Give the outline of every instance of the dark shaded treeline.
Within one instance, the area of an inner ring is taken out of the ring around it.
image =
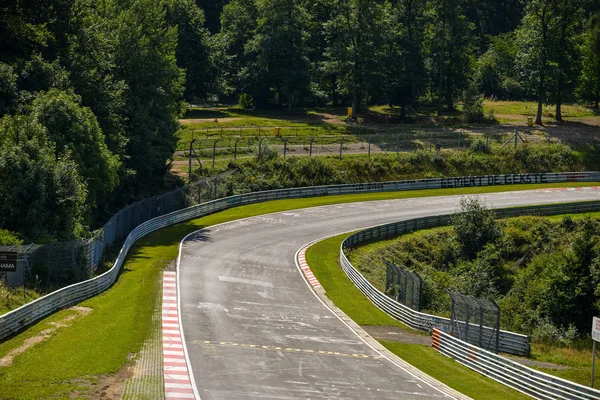
[[[391,104],[405,108],[425,103],[436,104],[440,112],[453,110],[465,92],[471,94],[468,104],[476,104],[477,93],[500,99],[539,99],[540,103],[557,104],[556,119],[560,119],[560,104],[579,100],[597,105],[600,94],[600,6],[592,0],[506,0],[502,1],[448,0],[234,0],[230,1],[184,0],[6,0],[0,7],[0,227],[30,241],[64,240],[85,236],[125,203],[163,190],[164,178],[177,141],[178,119],[185,107],[183,100],[202,101],[242,102],[260,108],[287,108],[353,104],[355,117],[364,104]]]

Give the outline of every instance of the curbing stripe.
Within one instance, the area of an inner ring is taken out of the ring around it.
[[[181,338],[179,313],[177,305],[177,297],[176,272],[165,271],[163,275],[163,292],[162,321],[161,325],[163,337],[162,339],[163,377],[166,400],[187,399],[195,399]]]
[[[314,287],[322,287],[312,272],[306,261],[305,254],[307,247],[302,248],[298,254],[296,259],[302,271],[305,278],[310,285]]]

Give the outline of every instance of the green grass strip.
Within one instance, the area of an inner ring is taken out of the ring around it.
[[[339,262],[339,251],[342,241],[350,234],[343,234],[316,243],[306,251],[306,259],[312,271],[325,290],[326,294],[334,303],[338,307],[351,318],[360,325],[401,326],[406,329],[410,329],[389,316],[378,308],[365,296],[358,289],[346,275]],[[494,381],[459,364],[453,360],[438,353],[428,346],[381,341],[383,345],[395,354],[427,374],[444,383],[456,390],[471,397],[476,400],[500,400],[508,398],[515,399],[529,399],[529,397]],[[410,330],[415,333],[418,331]]]
[[[111,289],[79,305],[93,309],[87,316],[80,316],[63,327],[57,328],[52,324],[76,313],[69,310],[63,310],[52,315],[12,338],[0,344],[0,359],[23,345],[27,339],[38,338],[43,330],[50,328],[56,328],[49,339],[42,341],[14,358],[12,365],[0,368],[0,385],[2,398],[12,399],[75,398],[84,396],[101,385],[103,376],[116,373],[130,362],[131,357],[138,353],[144,341],[150,333],[152,315],[156,297],[160,294],[160,273],[166,265],[177,257],[179,241],[187,234],[201,228],[241,218],[294,209],[349,202],[447,195],[472,194],[553,187],[583,186],[583,182],[540,185],[516,185],[493,187],[446,189],[349,195],[275,201],[238,207],[163,229],[140,240],[130,251],[121,276]],[[361,323],[376,322],[385,315],[369,316],[365,312]],[[398,324],[390,319],[387,325]]]

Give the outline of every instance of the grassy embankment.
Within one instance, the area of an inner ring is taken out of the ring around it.
[[[49,339],[41,342],[15,357],[12,365],[0,368],[0,385],[3,397],[16,399],[69,398],[74,391],[84,395],[102,382],[104,376],[114,374],[129,364],[132,356],[138,353],[149,333],[154,305],[160,289],[160,274],[163,267],[176,258],[179,242],[184,235],[200,228],[236,219],[268,213],[306,207],[348,202],[443,195],[482,193],[497,191],[522,190],[543,187],[566,186],[554,184],[550,185],[520,185],[459,189],[428,190],[424,191],[364,194],[277,201],[236,208],[167,228],[154,233],[139,241],[130,252],[122,273],[113,287],[104,293],[79,304],[93,309],[88,315],[79,317],[64,326],[57,327],[53,324],[75,314],[73,310],[64,310],[44,319],[28,329],[0,344],[0,358],[22,346],[27,339],[35,338],[45,329],[56,328]],[[419,358],[420,349],[415,349],[415,357]]]
[[[506,272],[513,275],[507,280],[520,288],[524,285],[518,281],[525,278],[531,294],[523,295],[518,288],[496,299],[502,308],[509,310],[502,320],[515,326],[505,326],[504,329],[514,330],[517,326],[528,326],[525,321],[532,322],[523,317],[531,314],[525,309],[530,298],[540,299],[541,295],[535,291],[548,291],[553,293],[559,289],[546,288],[555,271],[553,266],[549,276],[541,269],[540,265],[547,265],[545,261],[536,261],[536,255],[574,262],[571,255],[563,259],[559,254],[571,254],[572,241],[577,237],[574,226],[566,232],[563,224],[565,215],[548,217],[521,217],[505,219],[503,223],[506,240],[502,241],[504,245],[503,251],[510,254],[508,261],[504,260]],[[453,238],[452,227],[440,227],[415,232],[392,239],[379,241],[361,246],[350,253],[349,257],[355,267],[379,290],[385,291],[385,266],[380,260],[381,256],[403,265],[411,265],[411,270],[417,270],[422,276],[427,287],[425,292],[434,291],[436,296],[443,296],[445,301],[435,301],[433,306],[439,309],[430,312],[439,315],[449,316],[449,297],[444,295],[444,288],[449,286],[453,291],[467,280],[460,273],[475,273],[463,266],[453,267],[444,266],[438,271],[434,265],[444,261],[444,257],[440,254],[449,249],[448,244]],[[531,359],[554,363],[566,368],[557,369],[547,368],[537,368],[547,373],[585,385],[589,384],[591,365],[590,353],[592,345],[590,337],[571,339],[564,344],[563,334],[550,329],[546,325],[538,327],[530,327],[533,338]],[[585,217],[598,218],[600,213],[574,214],[568,216],[576,223]],[[513,265],[525,255],[528,260],[517,268]],[[539,248],[540,240],[554,249]],[[519,249],[514,249],[514,238],[519,244]],[[443,287],[437,287],[441,281]],[[559,335],[558,339],[551,335]]]
[[[345,234],[318,242],[307,250],[306,257],[311,269],[325,290],[328,297],[343,311],[351,318],[360,325],[385,326],[404,326],[380,310],[369,301],[347,277],[339,264],[339,251],[341,243],[349,234]],[[529,397],[496,382],[464,367],[450,359],[441,355],[427,346],[382,341],[381,343],[391,351],[429,375],[437,379],[458,391],[478,400],[505,399],[509,397],[515,399],[528,399]]]

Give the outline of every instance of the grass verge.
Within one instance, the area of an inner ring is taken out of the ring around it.
[[[155,297],[160,293],[160,274],[163,268],[177,256],[179,242],[186,234],[204,227],[242,218],[274,212],[330,204],[375,200],[431,196],[483,193],[551,187],[580,186],[581,184],[552,184],[548,185],[513,185],[497,187],[466,188],[349,195],[276,201],[239,207],[163,229],[142,239],[131,249],[121,275],[113,287],[102,294],[79,304],[92,309],[91,313],[78,319],[68,326],[58,327],[47,340],[42,341],[16,357],[11,365],[0,368],[0,397],[8,399],[70,398],[82,398],[101,384],[104,376],[116,373],[129,363],[131,359],[140,349],[150,330]],[[74,313],[70,310],[63,310],[52,315],[12,338],[0,343],[0,358],[22,345],[28,339],[35,339],[46,328]],[[357,322],[367,324],[369,317],[374,324],[386,315],[370,316],[366,311]],[[352,304],[358,309],[371,303]]]
[[[340,265],[338,259],[341,242],[349,235],[344,234],[316,243],[306,251],[306,259],[312,271],[326,291],[326,295],[347,315],[360,325],[400,326],[409,329],[374,306],[356,287],[347,277]],[[531,398],[496,382],[467,368],[436,352],[428,346],[381,341],[384,346],[403,359],[429,375],[458,391],[467,395],[476,400],[501,400],[509,397],[514,400],[529,399]]]

